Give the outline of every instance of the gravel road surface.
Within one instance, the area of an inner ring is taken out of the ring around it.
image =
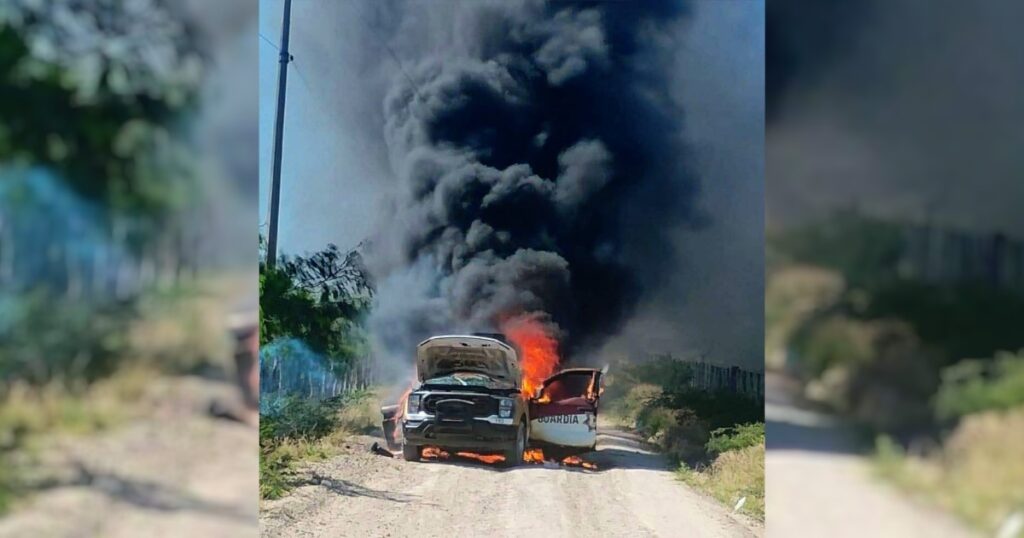
[[[828,536],[834,538],[902,538],[916,536],[935,538],[965,538],[975,536],[953,517],[917,502],[889,486],[871,472],[870,462],[865,458],[863,444],[843,422],[828,414],[817,411],[798,397],[799,391],[795,383],[780,375],[769,374],[766,379],[766,418],[767,440],[766,467],[766,524],[768,537],[795,538]]]
[[[508,470],[473,461],[409,462],[371,454],[366,448],[375,440],[369,436],[354,437],[346,454],[312,465],[306,470],[309,482],[281,500],[265,502],[260,515],[263,536],[272,537],[417,537],[484,536],[505,537],[542,536],[549,538],[588,536],[615,537],[681,537],[696,538],[755,537],[764,535],[760,524],[732,514],[726,508],[675,480],[662,456],[647,450],[634,433],[601,425],[597,452],[586,457],[600,467],[595,471],[554,465],[526,465]]]
[[[29,537],[49,538],[228,537],[257,536],[258,497],[258,433],[255,427],[209,416],[210,402],[239,400],[233,383],[191,377],[158,381],[140,406],[154,407],[150,413],[110,431],[90,436],[63,436],[47,440],[26,468],[38,483],[33,492],[0,521],[0,538]]]

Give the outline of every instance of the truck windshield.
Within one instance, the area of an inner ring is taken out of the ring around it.
[[[424,384],[429,385],[462,386],[474,386],[492,388],[498,388],[509,387],[508,383],[498,381],[484,374],[473,372],[457,372],[436,377],[426,380]]]

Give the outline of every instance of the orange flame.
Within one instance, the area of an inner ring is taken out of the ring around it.
[[[406,412],[407,408],[407,402],[408,398],[412,391],[411,387],[404,391],[399,399],[398,404],[398,409],[397,409],[393,419],[395,423],[400,423]]]
[[[502,462],[506,459],[501,455],[487,455],[468,452],[459,452],[455,455],[465,458],[475,459],[484,463],[491,464]]]
[[[525,451],[523,458],[524,462],[529,463],[543,463],[544,457],[542,450],[538,448],[530,448]]]
[[[453,454],[458,457],[476,460],[486,464],[493,464],[505,461],[505,456],[493,454],[482,454],[465,451],[461,451]],[[426,459],[447,460],[451,458],[452,454],[438,447],[428,446],[423,448],[422,457]],[[523,455],[523,462],[529,464],[542,464],[546,460],[543,450],[539,448],[528,448]],[[565,466],[573,466],[591,470],[598,470],[597,465],[584,460],[578,456],[569,456],[562,459],[559,463]],[[558,461],[551,458],[552,462]]]
[[[422,457],[426,458],[437,459],[446,459],[450,456],[447,452],[436,447],[429,446],[422,449]]]
[[[560,463],[566,466],[576,466],[591,470],[597,470],[597,465],[593,463],[584,460],[578,456],[569,456],[562,459]],[[524,452],[523,461],[526,463],[531,463],[536,464],[543,463],[546,459],[542,449],[538,448],[529,448]],[[551,461],[555,461],[553,458]]]
[[[524,315],[504,320],[501,324],[501,331],[521,349],[520,366],[522,373],[522,393],[528,397],[532,397],[544,380],[554,374],[559,364],[559,358],[557,348],[557,341],[553,335],[550,327],[539,320],[537,315]]]
[[[493,464],[505,461],[504,455],[493,455],[481,454],[465,451],[460,451],[454,455],[463,458],[476,460],[488,464]],[[437,447],[428,446],[423,448],[422,457],[429,459],[446,460],[450,458],[451,454],[444,450]]]
[[[590,462],[584,460],[578,456],[570,456],[562,459],[562,464],[572,466],[579,466],[588,469],[595,470],[597,469],[597,465]]]

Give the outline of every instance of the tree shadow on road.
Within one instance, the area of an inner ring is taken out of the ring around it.
[[[614,428],[602,428],[598,434],[598,450],[592,454],[590,459],[596,463],[600,469],[610,469],[615,468],[630,469],[665,470],[669,469],[669,460],[652,445],[648,443],[640,436],[627,430]]]
[[[847,427],[840,425],[815,425],[796,423],[788,421],[769,419],[766,423],[766,448],[771,451],[779,451],[786,450],[851,455],[864,453],[865,449],[862,437],[853,427]]]
[[[308,485],[319,486],[339,495],[349,497],[365,497],[401,503],[407,503],[418,500],[420,496],[404,494],[372,489],[350,481],[333,478],[316,473],[307,479],[300,482],[298,485]]]
[[[80,487],[103,494],[114,500],[149,510],[168,512],[184,511],[208,514],[218,517],[248,522],[255,516],[252,512],[224,503],[205,500],[182,489],[153,481],[126,477],[113,472],[90,469],[80,462],[74,462],[71,478],[47,478],[28,485],[31,490],[40,492],[62,488]]]

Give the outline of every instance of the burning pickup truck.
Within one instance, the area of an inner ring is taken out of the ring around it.
[[[429,338],[417,345],[416,362],[418,383],[399,405],[382,407],[385,436],[389,445],[395,449],[399,446],[396,436],[401,433],[403,458],[414,462],[422,458],[426,447],[448,450],[499,453],[506,466],[520,465],[528,446],[535,446],[567,456],[593,450],[596,443],[598,401],[600,394],[601,371],[587,367],[563,370],[544,380],[533,395],[524,394],[519,352],[500,335],[448,335]]]

